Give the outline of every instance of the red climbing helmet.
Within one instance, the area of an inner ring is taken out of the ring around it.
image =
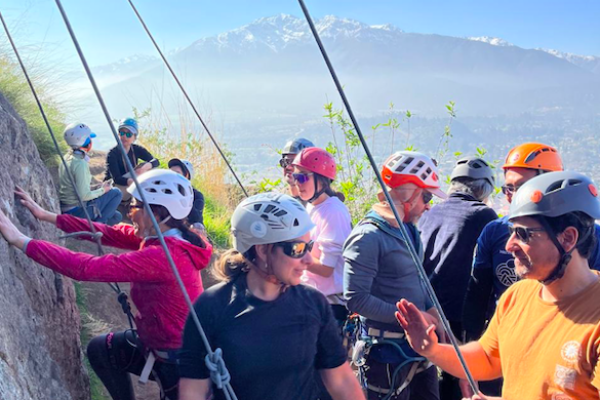
[[[336,176],[336,163],[334,158],[330,153],[323,149],[314,147],[310,147],[302,150],[295,158],[292,165],[300,167],[330,179],[333,181]]]

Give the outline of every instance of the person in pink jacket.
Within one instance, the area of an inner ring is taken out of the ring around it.
[[[20,249],[29,257],[44,266],[76,280],[100,282],[131,282],[131,300],[138,310],[135,319],[137,331],[112,332],[92,339],[87,350],[90,363],[114,400],[135,399],[129,373],[142,375],[144,369],[149,378],[158,381],[164,396],[169,399],[176,399],[179,379],[176,362],[176,353],[182,343],[182,333],[189,310],[152,225],[151,219],[144,210],[138,189],[133,185],[128,188],[134,199],[131,204],[130,217],[134,226],[125,225],[109,226],[94,222],[95,229],[102,234],[102,244],[131,251],[125,253],[96,256],[72,251],[50,242],[32,239],[20,232],[4,214],[0,211],[0,232],[8,243]],[[190,182],[182,176],[167,170],[153,170],[139,177],[140,185],[164,236],[166,243],[192,301],[196,300],[203,291],[200,271],[208,265],[212,254],[212,247],[188,228],[187,217],[192,207],[193,194]],[[39,220],[55,224],[60,229],[68,233],[90,230],[85,220],[65,214],[59,215],[43,209],[22,189],[18,188],[15,193],[21,198],[21,202]]]

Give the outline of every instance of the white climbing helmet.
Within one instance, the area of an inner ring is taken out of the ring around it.
[[[296,239],[306,234],[315,226],[306,210],[299,201],[288,195],[271,192],[258,194],[250,197],[241,202],[236,208],[232,216],[231,221],[234,248],[242,254],[249,250],[252,246],[262,244],[269,244]]]
[[[185,174],[186,170],[189,175],[189,178],[190,182],[193,178],[194,174],[194,170],[193,166],[191,162],[185,159],[173,158],[168,163],[168,168],[170,168],[174,166],[179,166]]]
[[[72,123],[65,128],[64,133],[64,140],[71,148],[78,149],[81,147],[83,147],[87,140],[91,138],[95,138],[96,136],[86,124],[80,123]]]
[[[194,196],[191,183],[183,176],[172,171],[163,169],[154,169],[141,175],[138,180],[140,187],[144,194],[148,204],[161,205],[167,209],[172,218],[180,220],[186,218],[192,209]],[[130,194],[139,201],[143,201],[134,182],[126,189]]]
[[[431,158],[420,152],[408,151],[400,151],[389,156],[383,165],[381,173],[384,183],[392,189],[408,183],[413,183],[418,187],[424,189],[440,198],[445,199],[449,196],[440,189],[439,172],[437,167]]]

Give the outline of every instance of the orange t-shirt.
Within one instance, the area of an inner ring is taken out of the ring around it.
[[[554,303],[545,302],[541,298],[542,285],[534,280],[523,280],[511,286],[500,299],[494,316],[487,330],[479,341],[488,356],[500,357],[504,379],[503,400],[587,400],[600,399],[600,365],[599,361],[600,347],[600,279],[577,294]]]

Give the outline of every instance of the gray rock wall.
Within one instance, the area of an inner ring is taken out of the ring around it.
[[[48,399],[57,400],[89,400],[89,381],[82,363],[83,357],[80,345],[80,323],[79,312],[76,306],[74,289],[70,280],[32,262],[19,250],[9,247],[4,239],[0,239],[0,400]],[[60,233],[52,226],[38,222],[26,209],[16,202],[13,189],[16,184],[29,192],[41,206],[57,211],[58,207],[57,196],[50,174],[40,159],[38,152],[25,125],[5,98],[0,93],[0,208],[6,212],[19,229],[31,237],[56,242]]]

